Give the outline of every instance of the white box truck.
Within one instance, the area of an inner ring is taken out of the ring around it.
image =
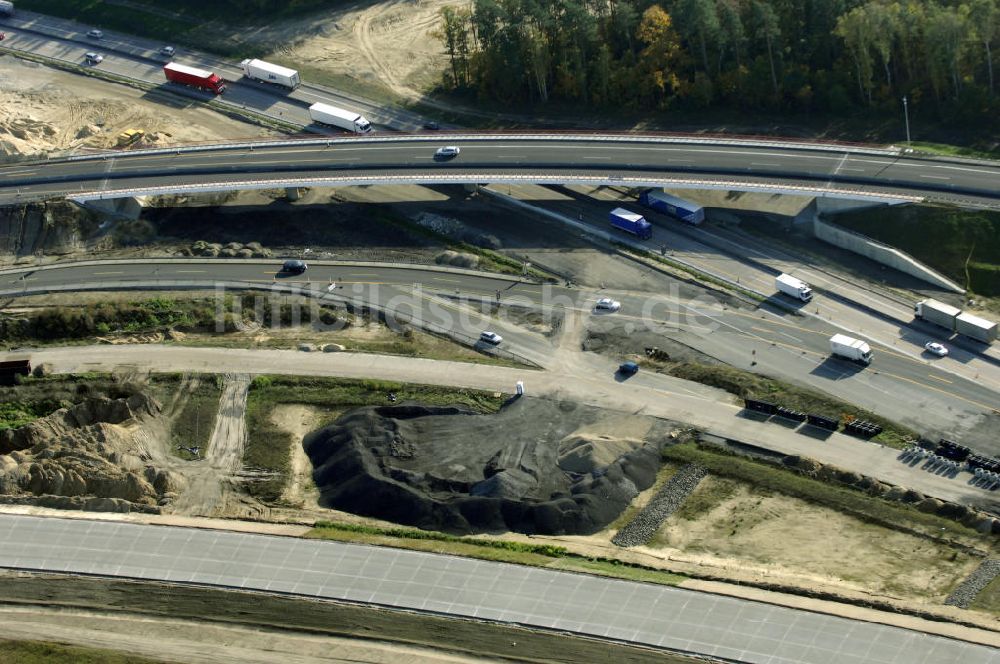
[[[836,334],[830,338],[831,351],[833,355],[868,365],[872,362],[872,352],[870,347],[866,342],[841,334]]]
[[[782,273],[775,279],[775,286],[780,292],[804,302],[809,302],[812,298],[812,291],[808,284],[788,274]]]
[[[301,84],[299,73],[295,70],[256,59],[245,59],[240,63],[245,76],[250,79],[262,82],[274,84],[293,89],[297,88]]]
[[[321,103],[316,103],[308,108],[311,119],[319,123],[329,125],[359,134],[363,134],[372,132],[372,127],[367,119],[355,112],[342,109]]]

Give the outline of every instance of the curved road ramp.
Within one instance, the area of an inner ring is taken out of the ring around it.
[[[1000,652],[992,648],[903,629],[671,587],[404,550],[285,537],[121,523],[0,515],[0,567],[53,573],[80,574],[210,586],[296,595],[562,631],[739,662],[823,664],[992,664],[1000,662]]]

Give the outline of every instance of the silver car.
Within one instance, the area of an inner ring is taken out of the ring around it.
[[[450,159],[460,155],[460,148],[456,146],[447,146],[438,149],[435,153],[435,159]]]
[[[943,344],[937,342],[929,341],[923,346],[927,351],[939,357],[943,357],[948,355],[949,351]]]
[[[480,338],[481,341],[494,345],[499,345],[504,339],[498,334],[494,332],[490,331],[485,331],[481,333]]]

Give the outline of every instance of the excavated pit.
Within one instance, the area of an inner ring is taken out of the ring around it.
[[[303,445],[314,466],[313,476],[324,506],[407,525],[459,534],[509,531],[543,534],[592,534],[613,521],[638,493],[652,484],[660,464],[660,443],[665,433],[664,424],[639,416],[608,415],[602,410],[570,403],[524,398],[510,403],[496,414],[478,414],[458,407],[430,407],[417,404],[361,408],[349,412],[330,425],[306,436]]]

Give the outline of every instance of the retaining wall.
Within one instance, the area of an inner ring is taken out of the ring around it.
[[[929,283],[941,289],[957,293],[964,293],[965,289],[956,283],[915,259],[904,252],[862,235],[822,220],[818,216],[813,218],[813,234],[817,238],[841,248],[864,256],[882,264]]]

